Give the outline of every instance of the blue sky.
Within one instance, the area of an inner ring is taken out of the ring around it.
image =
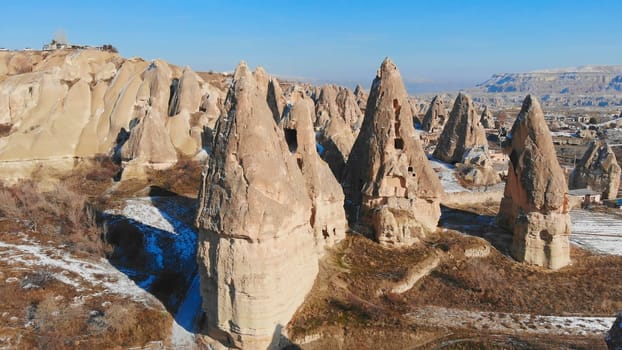
[[[407,84],[416,90],[468,87],[487,79],[492,73],[529,71],[536,69],[594,64],[622,64],[622,25],[619,18],[622,13],[622,1],[525,0],[521,1],[347,1],[343,0],[287,1],[208,1],[65,1],[59,2],[30,0],[3,3],[4,18],[0,23],[0,46],[14,49],[28,47],[38,48],[60,30],[65,32],[70,42],[97,45],[110,42],[126,57],[139,56],[149,59],[160,58],[179,65],[188,65],[197,70],[231,71],[242,58],[252,66],[263,65],[270,74],[352,84],[358,82],[368,87],[382,58],[389,56],[397,63]]]

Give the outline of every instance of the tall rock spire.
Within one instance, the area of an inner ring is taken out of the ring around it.
[[[376,239],[383,243],[398,245],[410,244],[425,236],[427,232],[435,230],[440,216],[439,200],[443,192],[439,179],[429,164],[414,128],[412,112],[408,101],[408,97],[398,67],[387,57],[383,62],[372,84],[362,127],[348,159],[344,180],[349,218],[352,224],[357,222],[372,228]]]
[[[567,197],[568,187],[561,167],[558,162],[552,139],[539,103],[534,97],[528,95],[523,102],[522,108],[512,128],[507,151],[510,155],[508,177],[498,217],[498,223],[513,232],[512,253],[517,260],[553,269],[561,268],[569,263],[569,238],[571,224]]]

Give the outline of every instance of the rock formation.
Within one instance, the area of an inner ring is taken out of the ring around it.
[[[442,130],[448,118],[446,108],[445,108],[440,96],[437,95],[433,98],[423,119],[422,124],[422,129],[429,132],[433,132]]]
[[[539,103],[533,96],[526,96],[520,112],[512,128],[506,151],[510,154],[510,160],[506,185],[498,216],[498,223],[513,232],[512,253],[517,260],[553,269],[561,268],[569,263],[569,238],[571,226],[567,196],[568,188],[563,172],[558,162],[550,133],[547,126]]]
[[[359,83],[357,86],[355,87],[354,94],[356,98],[356,102],[359,107],[359,108],[364,114],[366,107],[368,98],[368,94]]]
[[[412,111],[407,99],[408,95],[397,67],[388,57],[382,64],[372,84],[363,126],[350,154],[344,179],[349,218],[352,223],[358,222],[373,228],[375,238],[384,244],[403,245],[411,244],[435,229],[440,215],[439,201],[443,191],[440,181],[429,164],[413,126]]]
[[[314,208],[323,201],[332,202],[339,199],[337,194],[323,188],[313,187],[313,201],[306,186],[316,186],[325,172],[314,168],[308,172],[306,166],[313,167],[311,137],[307,132],[303,132],[308,105],[300,104],[293,117],[284,124],[287,131],[295,123],[301,132],[300,138],[295,132],[285,132],[277,126],[265,93],[243,62],[236,70],[233,85],[228,94],[225,108],[228,112],[220,117],[215,130],[212,155],[203,176],[199,197],[197,224],[199,228],[199,245],[198,252],[203,308],[206,313],[208,334],[228,345],[248,349],[266,349],[281,327],[286,325],[311,288],[318,271],[318,261],[321,251],[311,220],[317,230],[324,230],[324,224],[332,241],[342,235],[339,220],[332,221],[337,214],[328,215],[323,208]],[[337,197],[330,198],[331,193]]]
[[[448,120],[440,136],[438,144],[433,154],[434,157],[443,161],[451,163],[462,162],[465,153],[468,149],[487,145],[487,141],[485,131],[481,124],[472,104],[471,98],[461,92],[456,99]]]
[[[617,162],[614,152],[608,144],[604,141],[591,141],[583,157],[576,165],[575,170],[570,174],[569,185],[570,189],[590,188],[591,190],[602,192],[602,199],[616,199],[620,182],[621,169]]]
[[[179,154],[193,156],[202,150],[202,136],[204,129],[219,111],[218,102],[225,93],[211,86],[188,68],[182,69],[159,60],[148,62],[138,58],[125,59],[113,53],[90,49],[84,50],[61,50],[50,52],[0,52],[0,123],[11,132],[0,136],[0,160],[2,173],[11,167],[11,175],[28,176],[28,164],[36,162],[65,162],[70,169],[74,162],[74,157],[89,158],[99,154],[112,154],[123,146],[117,142],[128,139],[120,136],[133,129],[145,117],[148,106],[150,118],[160,118],[164,127],[163,132],[153,137],[164,137],[163,143],[171,143]],[[141,140],[150,135],[142,134]]]
[[[489,106],[485,106],[483,110],[481,115],[480,122],[484,128],[488,129],[495,128],[495,122],[494,117],[492,111],[487,107]]]
[[[336,177],[340,177],[362,123],[363,115],[356,102],[356,97],[349,89],[330,85],[326,85],[321,88],[318,100],[316,104],[316,115],[315,126],[321,130],[319,142],[323,149],[322,157],[329,165]]]
[[[609,350],[622,350],[622,312],[619,312],[615,320],[605,337],[605,341]]]
[[[343,207],[344,195],[341,186],[326,163],[320,157],[316,148],[315,133],[312,122],[315,112],[313,101],[304,95],[304,91],[294,91],[292,98],[295,101],[289,113],[285,115],[281,123],[289,149],[294,155],[305,179],[305,184],[312,203],[311,225],[314,231],[318,247],[322,247],[326,244],[330,245],[345,238],[345,230],[348,225]]]

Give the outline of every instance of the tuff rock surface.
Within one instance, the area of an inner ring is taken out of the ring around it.
[[[424,117],[422,123],[422,129],[429,132],[433,132],[442,130],[446,123],[448,118],[448,114],[440,96],[436,95],[432,100]]]
[[[446,162],[453,163],[461,162],[466,152],[471,148],[487,145],[487,141],[485,131],[479,120],[470,97],[460,92],[456,99],[445,126],[439,138],[439,141],[433,155],[436,158]]]
[[[569,252],[569,238],[571,225],[567,195],[568,187],[562,170],[558,162],[551,136],[539,103],[535,97],[527,96],[524,101],[520,112],[512,128],[506,151],[510,154],[510,161],[504,194],[497,219],[499,224],[513,232],[512,253],[517,260],[551,269],[557,269],[567,265],[570,261]]]
[[[591,141],[585,153],[582,158],[576,165],[575,170],[570,174],[569,185],[570,189],[590,188],[596,191],[602,192],[602,199],[613,199],[617,198],[620,181],[621,168],[617,162],[615,154],[609,145],[604,141]]]
[[[492,111],[487,107],[489,106],[485,106],[483,110],[480,118],[480,122],[484,128],[489,129],[494,128],[495,126],[495,120]]]
[[[242,63],[237,67],[225,106],[227,113],[222,115],[216,126],[213,145],[213,153],[205,170],[200,190],[197,223],[199,230],[198,257],[204,310],[206,314],[208,334],[229,346],[251,349],[266,349],[274,346],[273,339],[278,336],[281,328],[287,324],[311,288],[318,272],[318,260],[324,246],[331,244],[343,237],[344,221],[339,216],[336,205],[340,198],[336,187],[324,178],[328,170],[320,166],[315,150],[313,135],[310,131],[311,107],[307,101],[298,103],[292,115],[279,127],[268,102],[268,93],[250,72],[246,64]],[[285,133],[283,128],[296,131],[296,135]],[[326,228],[329,238],[322,234]]]
[[[436,228],[440,214],[439,200],[443,193],[443,189],[437,176],[429,164],[413,125],[413,117],[407,94],[400,74],[395,64],[388,58],[383,61],[372,84],[362,128],[350,154],[344,178],[349,219],[351,223],[359,223],[372,228],[374,236],[380,243],[398,246],[412,244]]]

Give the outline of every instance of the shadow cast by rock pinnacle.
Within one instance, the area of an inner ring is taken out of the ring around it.
[[[496,216],[488,215],[481,215],[469,211],[447,207],[441,204],[441,217],[439,221],[439,227],[457,231],[469,235],[484,238],[490,243],[499,251],[506,256],[511,257],[512,234],[500,227],[496,223]]]
[[[105,213],[100,216],[105,228],[106,239],[113,249],[108,256],[108,262],[131,279],[141,288],[161,301],[178,325],[188,332],[194,333],[196,329],[196,321],[201,312],[201,304],[196,257],[197,245],[197,233],[192,224],[192,220],[196,206],[196,199],[180,196],[165,190],[154,189],[148,193],[140,193],[148,196],[126,199],[125,205],[134,205],[135,212],[132,217],[121,213]],[[149,224],[150,217],[156,215],[160,222]],[[161,228],[165,225],[169,230]],[[144,216],[138,219],[136,215]]]

